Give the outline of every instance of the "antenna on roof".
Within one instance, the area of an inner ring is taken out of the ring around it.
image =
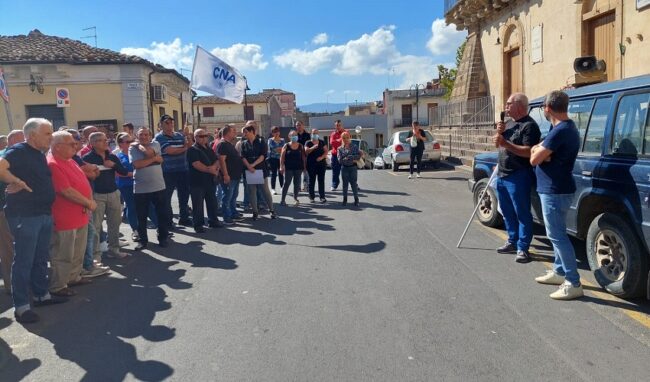
[[[97,46],[97,30],[96,26],[94,26],[90,27],[81,29],[84,31],[93,30],[93,35],[90,35],[81,37],[82,39],[87,38],[94,38],[95,46],[96,48]]]

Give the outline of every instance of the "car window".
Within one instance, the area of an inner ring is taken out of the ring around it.
[[[426,143],[427,142],[432,142],[434,139],[430,132],[425,130]]]
[[[398,132],[398,138],[400,143],[406,143],[407,135],[408,135],[408,131]]]
[[[641,93],[622,97],[618,105],[615,122],[614,134],[612,142],[612,153],[622,155],[637,155],[643,151],[643,129],[647,115],[649,97],[650,93]]]
[[[542,138],[547,135],[551,125],[549,121],[548,122],[544,116],[543,109],[539,106],[534,106],[529,110],[529,114],[532,119],[537,123],[541,133]]]
[[[591,115],[591,116],[585,139],[584,138],[583,153],[601,154],[607,120],[612,101],[611,97],[597,99]]]
[[[569,118],[573,120],[580,134],[580,142],[583,142],[589,120],[594,103],[594,99],[584,99],[570,102],[567,113]]]

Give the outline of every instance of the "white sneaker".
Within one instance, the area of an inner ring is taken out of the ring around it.
[[[565,281],[559,288],[558,290],[550,294],[550,298],[557,300],[570,300],[578,298],[584,296],[582,285],[577,286],[573,286],[569,281]]]
[[[100,276],[108,273],[110,271],[99,267],[94,267],[90,270],[88,270],[82,269],[80,276],[83,278],[92,278]]]
[[[421,176],[418,172],[418,174],[416,174],[416,178],[421,178]]]
[[[300,204],[299,200],[296,198],[294,198],[294,205],[297,206]]]
[[[99,248],[101,252],[107,252],[109,249],[108,243],[106,241],[102,241],[100,244]]]
[[[412,179],[412,175],[410,175],[409,174],[408,179]]]
[[[552,270],[547,270],[546,274],[535,278],[535,281],[541,284],[556,285],[561,285],[564,283],[565,279],[564,277],[558,274]]]

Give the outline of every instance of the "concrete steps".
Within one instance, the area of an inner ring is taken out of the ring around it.
[[[431,133],[441,145],[442,154],[445,159],[451,162],[461,163],[470,166],[473,158],[476,154],[493,151],[497,151],[491,139],[495,132],[493,125],[486,126],[468,127],[456,128],[432,128]]]

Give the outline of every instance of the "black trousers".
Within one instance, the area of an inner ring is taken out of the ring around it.
[[[309,195],[310,199],[315,199],[315,184],[318,180],[319,197],[323,199],[325,198],[325,180],[326,166],[317,164],[317,165],[307,167],[307,171],[309,175]]]
[[[279,172],[280,164],[280,158],[269,158],[268,162],[271,174],[271,189],[275,191],[276,182],[276,178],[279,178],[279,185],[281,189],[284,184],[284,175]]]
[[[209,225],[217,222],[217,212],[218,204],[216,196],[216,187],[215,183],[210,185],[196,186],[190,186],[190,192],[192,204],[192,209],[193,225],[195,228],[203,226],[205,222],[204,217],[204,203],[207,210],[208,220]]]
[[[409,168],[410,174],[413,174],[414,168],[414,163],[417,159],[417,173],[419,174],[421,170],[422,166],[422,162],[423,150],[420,150],[415,148],[411,148],[410,155],[410,159]]]
[[[138,220],[138,233],[141,243],[148,243],[147,228],[147,219],[151,202],[153,204],[156,212],[158,223],[158,242],[166,240],[169,234],[169,227],[168,225],[169,219],[167,215],[168,211],[166,201],[166,190],[160,190],[160,191],[149,193],[138,193],[134,194],[135,201]]]

